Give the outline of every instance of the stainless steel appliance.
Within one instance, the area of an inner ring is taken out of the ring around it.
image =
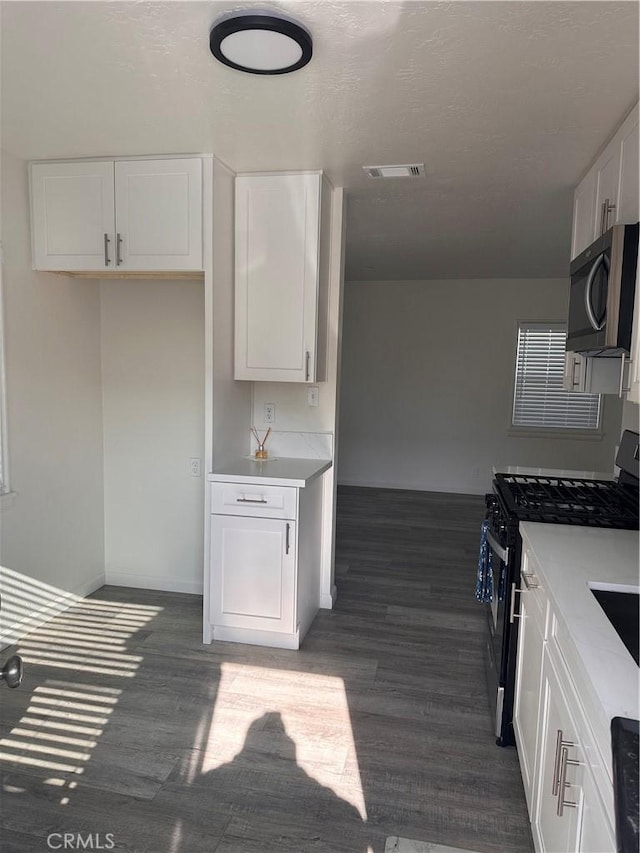
[[[617,480],[592,480],[564,477],[497,474],[493,482],[493,492],[485,496],[487,511],[486,541],[491,551],[494,578],[500,581],[496,586],[504,590],[502,599],[495,595],[492,604],[486,606],[488,631],[485,660],[490,703],[495,722],[495,732],[498,746],[515,744],[512,724],[519,610],[521,546],[519,521],[528,521],[625,529],[639,529],[638,490],[639,433],[625,431],[616,459],[621,471]]]
[[[629,352],[631,344],[632,322],[637,270],[639,225],[615,225],[572,261],[570,268],[570,288],[567,345],[567,350],[587,355],[614,356]]]

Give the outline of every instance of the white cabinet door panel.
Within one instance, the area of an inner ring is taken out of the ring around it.
[[[571,259],[575,258],[591,244],[595,238],[596,220],[596,171],[592,169],[575,190],[574,200],[572,242]]]
[[[116,229],[120,239],[119,256],[121,260],[120,268],[134,270],[191,270],[202,268],[202,164],[199,158],[123,161],[115,162]]]
[[[241,175],[236,178],[236,339],[235,378],[271,381],[313,381],[315,377],[319,257],[320,188],[322,177],[318,174]]]
[[[545,649],[542,672],[542,710],[540,736],[540,754],[538,772],[538,794],[533,829],[537,850],[541,853],[558,853],[562,851],[577,851],[582,807],[582,780],[584,764],[576,725],[570,713],[566,699],[547,649]],[[559,806],[562,801],[574,805]],[[572,764],[573,760],[583,763],[580,765]]]
[[[621,142],[620,183],[616,216],[616,221],[622,223],[634,223],[640,220],[639,197],[639,135],[638,110],[636,109],[628,125],[624,129]]]
[[[33,264],[35,269],[52,270],[111,270],[115,267],[114,242],[114,174],[112,161],[94,161],[90,162],[36,163],[31,164],[31,185]]]
[[[278,520],[214,515],[212,519],[211,537],[212,595],[212,623],[216,625],[267,631],[292,632],[294,628],[296,523]]]
[[[537,751],[537,738],[541,692],[541,675],[544,641],[543,630],[532,611],[531,593],[523,590],[521,594],[521,601],[516,672],[516,685],[513,723],[527,805],[530,817],[534,815],[536,757]]]

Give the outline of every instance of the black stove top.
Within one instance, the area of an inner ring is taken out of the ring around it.
[[[494,482],[495,490],[509,516],[520,521],[531,521],[624,529],[639,529],[638,489],[636,485],[622,484],[615,481],[589,480],[560,477],[502,474],[497,474]]]

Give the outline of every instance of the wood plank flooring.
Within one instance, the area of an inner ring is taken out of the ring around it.
[[[339,490],[336,565],[339,597],[334,611],[321,611],[299,653],[224,643],[202,646],[200,597],[107,586],[40,628],[18,645],[27,663],[21,689],[1,689],[2,823],[2,853],[38,853],[62,844],[65,831],[98,849],[153,853],[382,853],[387,836],[399,836],[491,853],[529,853],[533,850],[515,750],[495,747],[482,666],[483,613],[473,596],[483,502],[476,497],[344,487]]]

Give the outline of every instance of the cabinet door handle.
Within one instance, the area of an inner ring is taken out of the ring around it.
[[[259,504],[267,504],[268,500],[263,498],[259,499],[243,498],[236,498],[236,502],[248,503]]]
[[[562,746],[561,753],[559,778],[558,783],[558,790],[557,813],[558,817],[562,817],[565,806],[573,808],[577,807],[577,803],[573,801],[569,801],[564,799],[565,790],[572,785],[566,781],[566,772],[568,764],[575,765],[579,765],[579,762],[568,758],[568,749]]]
[[[578,365],[578,360],[574,355],[572,362],[571,385],[572,389],[579,385],[579,381],[576,381],[575,375],[576,373],[576,369]]]
[[[511,588],[511,598],[509,618],[509,623],[513,625],[515,618],[520,618],[520,614],[515,613],[515,593],[521,593],[521,589],[517,588],[515,583],[512,583]]]
[[[286,526],[286,530],[285,553],[289,555],[290,545],[290,525],[287,521]]]
[[[109,252],[108,248],[110,241],[107,233],[104,233],[104,262],[107,267],[111,262],[109,256]]]
[[[625,365],[628,365],[628,369],[630,373],[631,367],[631,362],[627,360],[626,353],[623,352],[621,357],[620,376],[619,388],[619,392],[618,396],[622,399],[622,395],[629,392],[631,383],[626,387],[625,386],[624,381]]]
[[[310,376],[309,371],[310,354],[307,350],[305,353],[305,381],[308,381]]]
[[[556,747],[554,761],[554,767],[552,785],[552,795],[557,796],[560,783],[560,773],[562,754],[562,750],[574,746],[573,742],[564,740],[562,730],[557,729]]]
[[[537,579],[534,574],[530,573],[520,572],[524,583],[527,590],[535,589],[539,588],[539,584],[537,583]]]
[[[601,228],[600,235],[604,234],[608,229],[609,214],[616,209],[616,203],[611,203],[607,197],[602,204],[601,209]]]
[[[117,233],[116,238],[116,265],[121,265],[122,263],[121,247],[123,241],[120,233]]]

